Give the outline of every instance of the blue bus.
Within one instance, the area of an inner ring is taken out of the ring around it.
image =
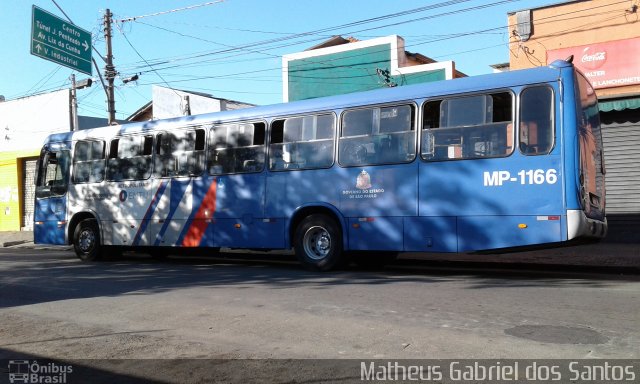
[[[465,252],[557,244],[579,239],[604,237],[608,229],[605,214],[604,158],[596,94],[586,78],[568,61],[557,61],[545,67],[229,111],[49,135],[42,149],[36,185],[35,242],[41,244],[73,244],[79,259],[92,261],[116,249],[144,248],[159,256],[183,247],[202,247],[202,254],[215,252],[220,248],[293,249],[301,262],[312,269],[327,270],[345,263],[352,254],[362,257],[401,252]]]

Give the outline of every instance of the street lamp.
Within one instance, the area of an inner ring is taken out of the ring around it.
[[[72,74],[70,78],[72,83],[71,90],[71,100],[72,120],[72,124],[71,131],[79,130],[78,116],[77,107],[77,103],[76,90],[86,88],[92,86],[92,79],[90,78],[84,79],[76,82],[75,78],[75,74]]]
[[[124,79],[122,79],[123,84],[126,84],[133,81],[137,81],[139,78],[140,77],[136,74],[132,76]]]

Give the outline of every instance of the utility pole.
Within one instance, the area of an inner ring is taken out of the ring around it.
[[[71,85],[71,104],[72,124],[71,131],[75,131],[78,130],[78,110],[76,90],[76,83],[75,74],[70,75]]]
[[[111,26],[112,14],[109,9],[106,9],[104,17],[104,30],[106,45],[106,53],[105,76],[108,82],[107,91],[108,122],[109,126],[115,123],[115,108],[114,85],[114,81],[116,73],[113,63],[112,46],[111,40],[112,36],[112,31]]]
[[[80,129],[79,126],[78,111],[77,94],[76,90],[86,88],[92,86],[92,80],[93,79],[89,78],[76,82],[75,74],[70,75],[71,85],[71,131],[76,131]]]

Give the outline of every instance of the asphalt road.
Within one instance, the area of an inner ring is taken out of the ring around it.
[[[355,268],[326,274],[307,271],[285,256],[273,258],[234,254],[232,258],[171,258],[162,262],[138,255],[111,262],[81,263],[69,250],[0,248],[0,359],[30,358],[77,359],[460,359],[583,359],[587,358],[640,359],[640,277],[637,269],[576,268],[569,266],[532,266],[452,262],[405,261],[383,269],[368,271]]]

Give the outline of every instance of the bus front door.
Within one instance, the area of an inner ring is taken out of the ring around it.
[[[40,158],[38,175],[36,181],[36,194],[34,222],[34,242],[40,244],[66,244],[65,232],[67,219],[67,194],[69,178],[69,170],[70,154],[68,150],[58,150],[54,151],[44,150]]]

